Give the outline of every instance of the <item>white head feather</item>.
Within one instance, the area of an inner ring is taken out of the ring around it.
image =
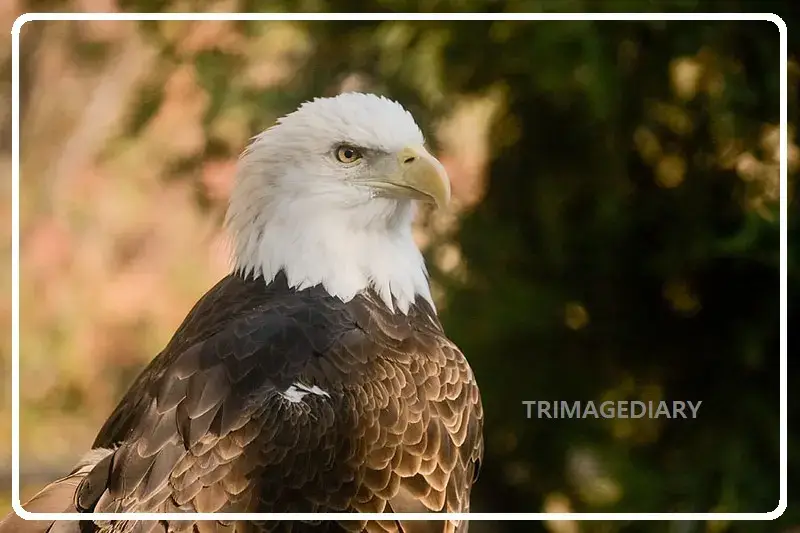
[[[283,269],[291,287],[301,289],[321,284],[327,292],[347,302],[360,292],[373,288],[388,307],[405,313],[418,295],[432,303],[424,261],[412,237],[411,225],[415,211],[414,199],[406,194],[384,194],[369,185],[376,179],[397,169],[398,154],[410,146],[422,147],[423,135],[411,115],[396,102],[369,94],[347,93],[331,98],[320,98],[304,104],[296,111],[278,120],[277,124],[257,136],[242,155],[225,223],[233,235],[235,270],[244,275],[263,276],[268,284]],[[343,145],[356,147],[365,154],[358,165],[345,165],[336,159],[336,148]]]

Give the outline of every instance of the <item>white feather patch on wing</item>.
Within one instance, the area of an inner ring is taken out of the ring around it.
[[[306,395],[311,394],[324,397],[329,398],[330,394],[321,389],[316,384],[310,387],[299,382],[296,382],[284,391],[279,394],[291,403],[300,403]]]

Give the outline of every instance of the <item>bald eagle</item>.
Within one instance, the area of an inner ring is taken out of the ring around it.
[[[482,407],[476,380],[464,356],[443,331],[433,303],[423,258],[412,237],[411,225],[417,200],[446,205],[451,192],[444,166],[425,149],[423,135],[411,115],[400,104],[376,95],[350,93],[309,101],[254,138],[241,157],[226,219],[233,241],[234,270],[199,300],[166,346],[135,381],[97,435],[92,449],[70,474],[46,487],[25,506],[33,512],[466,512],[482,453]],[[354,517],[353,521],[281,522],[212,521],[26,522],[9,515],[0,531],[138,532],[207,531],[334,531],[401,532],[466,531],[467,522],[391,520],[370,522]]]

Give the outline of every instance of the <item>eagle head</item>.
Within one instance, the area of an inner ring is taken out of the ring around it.
[[[424,138],[412,115],[396,102],[372,94],[346,93],[330,98],[318,98],[303,105],[254,138],[241,157],[225,223],[232,232],[235,269],[243,275],[263,276],[268,283],[283,270],[291,287],[302,289],[321,284],[329,293],[347,302],[359,293],[373,289],[388,307],[405,313],[419,295],[432,304],[424,261],[412,238],[411,228],[416,200],[445,206],[450,198],[450,183],[443,165],[424,148]]]

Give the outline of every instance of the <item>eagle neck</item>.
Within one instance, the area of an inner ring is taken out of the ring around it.
[[[332,210],[312,201],[299,201],[292,204],[273,203],[272,208],[251,222],[233,228],[235,271],[241,275],[259,277],[270,283],[283,271],[290,288],[300,290],[320,285],[331,295],[347,303],[357,295],[372,292],[393,312],[407,313],[418,297],[422,297],[433,307],[427,273],[422,255],[414,241],[411,228],[415,207],[409,202],[399,202],[373,198],[368,205]]]

